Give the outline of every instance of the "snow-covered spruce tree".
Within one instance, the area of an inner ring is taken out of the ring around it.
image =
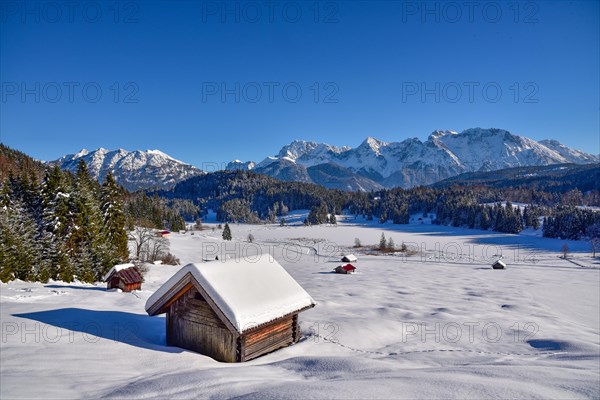
[[[324,202],[320,202],[322,203],[318,206],[311,208],[308,217],[308,222],[312,225],[317,225],[322,224],[327,222],[327,207]]]
[[[385,250],[387,246],[387,243],[386,238],[384,233],[382,232],[379,244],[379,250]]]
[[[110,172],[106,178],[101,190],[101,208],[103,220],[103,231],[108,247],[108,257],[110,260],[110,264],[114,264],[126,261],[129,256],[127,236],[125,229],[125,223],[126,221],[121,191],[112,174]]]
[[[72,281],[72,272],[65,274],[61,272],[61,266],[65,266],[65,260],[68,259],[67,248],[67,243],[73,228],[73,212],[69,191],[64,176],[57,165],[52,170],[47,171],[41,185],[41,201],[42,205],[41,220],[41,232],[40,236],[43,242],[42,257],[48,264],[48,277],[51,279],[58,279],[65,278],[69,281]]]
[[[43,260],[41,253],[42,244],[38,240],[39,233],[38,224],[40,209],[40,202],[37,185],[36,178],[23,173],[20,177],[15,177],[11,174],[8,180],[3,183],[1,191],[0,222],[0,246],[2,250],[0,254],[0,280],[7,281],[12,279],[31,280],[37,280]]]
[[[169,217],[169,224],[168,224],[171,230],[177,232],[186,229],[185,222],[183,218],[179,213],[173,212]]]
[[[2,216],[0,219],[0,230],[2,233],[2,238],[0,243],[4,249],[0,263],[2,270],[0,274],[4,280],[19,279],[27,281],[35,280],[37,277],[37,263],[39,260],[39,255],[36,251],[36,226],[35,222],[27,211],[26,206],[21,199],[13,199],[11,206],[2,210]]]
[[[223,230],[222,236],[223,240],[227,240],[228,241],[232,240],[232,234],[229,226],[228,223],[225,223]]]
[[[395,249],[395,244],[392,238],[393,237],[390,237],[387,244],[387,249],[391,251],[394,251]]]
[[[97,189],[89,173],[87,166],[84,161],[80,160],[77,171],[73,196],[76,213],[74,230],[71,238],[74,246],[76,257],[75,263],[77,278],[86,282],[93,282],[102,276],[102,272],[110,267],[110,261],[106,254],[105,239],[102,234],[103,222],[98,199]]]
[[[532,220],[532,227],[537,230],[540,226],[539,219],[539,212],[537,207],[530,212],[530,213]]]
[[[0,201],[0,281],[5,282],[9,281],[14,278],[14,271],[15,261],[11,249],[15,240],[14,232],[11,228],[9,214],[11,210],[9,209],[10,203],[10,198],[6,199],[4,196],[7,191],[8,184],[3,184],[2,187]]]

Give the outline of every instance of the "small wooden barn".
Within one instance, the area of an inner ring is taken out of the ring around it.
[[[171,232],[167,230],[163,230],[163,231],[156,232],[156,236],[158,237],[167,238],[170,236]]]
[[[140,290],[143,280],[142,274],[140,272],[133,264],[129,263],[130,264],[124,264],[116,265],[103,277],[103,281],[107,283],[107,289],[120,289],[125,292],[130,292],[134,290]]]
[[[298,314],[314,306],[315,302],[275,259],[263,253],[257,263],[241,259],[229,259],[196,264],[189,264],[181,269],[149,298],[146,304],[146,311],[151,316],[166,313],[166,331],[167,345],[176,346],[201,353],[222,362],[244,362],[297,342],[301,336]]]
[[[355,267],[351,264],[347,264],[345,265],[341,265],[335,268],[334,270],[336,273],[345,274],[351,274],[355,272],[356,271],[356,267]]]
[[[492,268],[495,269],[504,269],[506,268],[506,264],[501,260],[499,259],[492,264]]]
[[[353,254],[347,254],[349,255],[344,255],[341,260],[342,262],[346,262],[350,263],[353,262],[357,262],[357,257]]]

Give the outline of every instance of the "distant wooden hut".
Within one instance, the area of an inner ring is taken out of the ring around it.
[[[156,232],[156,236],[158,237],[167,238],[170,236],[171,232],[167,230],[162,231]]]
[[[495,269],[504,269],[506,268],[506,264],[501,260],[499,259],[492,264],[492,268]]]
[[[351,264],[347,264],[345,265],[341,265],[335,268],[334,270],[336,273],[345,274],[351,274],[355,272],[356,271],[356,267],[355,267]]]
[[[140,290],[143,280],[142,274],[140,272],[133,264],[122,264],[113,266],[103,278],[103,282],[107,282],[107,289],[120,289],[124,292],[130,292],[134,290]]]
[[[352,262],[356,262],[358,261],[356,256],[353,254],[347,254],[349,255],[344,255],[341,260],[342,262],[346,262],[350,263]]]
[[[166,313],[166,329],[167,345],[180,347],[201,353],[222,362],[243,362],[297,342],[301,335],[298,319],[299,312],[314,307],[315,302],[293,278],[269,255],[262,255],[257,263],[241,259],[232,259],[195,264],[189,264],[181,269],[149,298],[146,304],[146,310],[150,316]]]

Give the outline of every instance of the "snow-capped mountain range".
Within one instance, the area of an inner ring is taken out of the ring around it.
[[[357,148],[332,146],[323,143],[295,141],[283,147],[276,156],[268,157],[259,163],[237,161],[228,164],[227,169],[249,169],[285,180],[294,180],[318,183],[327,187],[348,190],[369,190],[384,187],[410,187],[430,184],[465,172],[476,171],[490,171],[521,166],[533,166],[563,163],[576,163],[580,164],[600,162],[600,157],[569,148],[554,140],[537,141],[499,129],[472,128],[459,133],[452,131],[434,131],[425,142],[413,137],[399,142],[384,142],[368,136]]]
[[[424,142],[414,137],[398,142],[386,142],[370,137],[366,138],[357,148],[332,146],[324,143],[297,140],[285,146],[274,156],[270,156],[259,162],[234,160],[227,165],[226,170],[250,170],[287,181],[311,182],[335,189],[368,191],[394,187],[406,188],[434,183],[469,171],[490,171],[521,166],[539,166],[563,163],[583,164],[600,162],[600,157],[570,148],[554,140],[537,141],[499,129],[472,128],[459,133],[452,131],[434,131]],[[152,188],[169,189],[188,178],[205,173],[200,169],[173,158],[158,150],[136,151],[117,150],[111,151],[101,148],[94,151],[82,150],[78,153],[67,155],[51,163],[74,172],[80,159],[86,162],[92,176],[102,182],[110,171],[119,183],[130,191]]]
[[[142,189],[157,188],[165,189],[173,187],[177,183],[194,176],[203,174],[204,172],[193,166],[177,160],[158,150],[136,151],[129,151],[121,149],[111,151],[101,148],[94,151],[82,150],[76,154],[70,154],[50,163],[70,171],[75,172],[80,159],[84,160],[88,166],[91,175],[102,182],[110,171],[119,184],[131,191]]]

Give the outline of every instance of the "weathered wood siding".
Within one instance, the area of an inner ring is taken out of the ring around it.
[[[140,290],[141,288],[141,283],[138,283],[126,284],[121,278],[117,277],[113,277],[108,281],[107,285],[107,289],[120,289],[124,292],[130,292],[134,290]]]
[[[241,345],[242,361],[247,361],[273,351],[282,347],[288,346],[298,341],[300,337],[300,333],[298,323],[297,314],[282,318],[255,330],[253,330],[243,335]]]
[[[125,284],[122,280],[119,285],[119,287],[122,291],[126,292],[130,292],[134,290],[140,290],[141,288],[141,283],[139,283]]]
[[[170,305],[167,314],[167,344],[177,346],[207,355],[219,361],[230,362],[236,362],[239,357],[236,353],[237,344],[235,335],[227,328],[198,292],[193,288],[191,288]]]

